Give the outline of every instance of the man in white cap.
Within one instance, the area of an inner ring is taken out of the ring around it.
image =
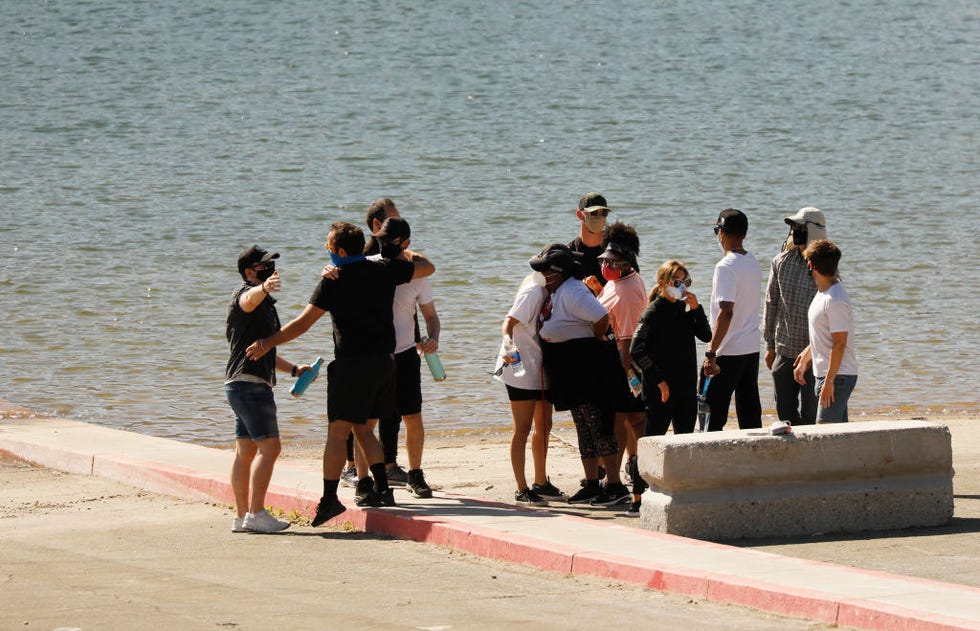
[[[779,254],[772,260],[763,313],[763,335],[766,345],[765,365],[772,373],[777,414],[779,419],[796,424],[814,424],[817,412],[817,399],[814,393],[814,376],[811,370],[805,371],[806,383],[801,386],[794,378],[794,360],[809,345],[807,312],[817,290],[802,253],[809,243],[827,238],[826,225],[823,213],[815,207],[805,207],[783,220],[789,227],[789,234]]]

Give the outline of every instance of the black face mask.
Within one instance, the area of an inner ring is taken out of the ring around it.
[[[401,244],[385,241],[381,241],[381,257],[388,259],[396,259],[403,251]]]
[[[806,245],[808,236],[806,227],[800,228],[793,228],[791,231],[793,242],[793,244],[797,246]]]
[[[260,270],[255,270],[257,278],[261,283],[270,278],[275,271],[275,264],[267,263],[264,269]]]

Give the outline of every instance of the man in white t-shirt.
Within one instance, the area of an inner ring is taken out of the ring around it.
[[[710,408],[710,431],[722,430],[726,424],[731,398],[734,393],[737,418],[740,429],[761,428],[761,405],[758,386],[758,375],[760,356],[760,339],[761,267],[755,257],[744,249],[743,244],[748,228],[748,218],[738,209],[729,208],[721,212],[713,229],[724,255],[714,268],[709,318],[713,333],[705,358],[703,374],[712,378],[705,398]]]
[[[796,358],[794,375],[798,383],[805,384],[805,375],[812,361],[815,384],[814,389],[819,401],[816,423],[848,422],[847,404],[857,381],[858,366],[854,342],[854,323],[850,300],[838,277],[838,264],[842,253],[831,241],[819,240],[807,246],[804,255],[818,290],[808,310],[809,346]]]

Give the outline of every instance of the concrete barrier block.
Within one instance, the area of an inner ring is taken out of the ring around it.
[[[796,427],[791,435],[773,436],[764,430],[747,430],[642,438],[638,449],[640,473],[652,486],[643,496],[640,525],[654,531],[713,540],[891,529],[947,523],[953,513],[951,436],[946,426],[920,421],[883,421],[876,422]]]

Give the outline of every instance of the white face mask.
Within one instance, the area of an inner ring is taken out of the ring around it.
[[[677,287],[670,285],[665,288],[665,295],[673,299],[678,301],[682,299],[684,294],[684,289],[681,287]]]
[[[536,271],[532,271],[531,276],[531,282],[535,285],[541,287],[546,287],[546,279],[543,273]]]
[[[587,230],[594,234],[601,234],[607,222],[607,217],[601,215],[591,216],[589,213],[583,212],[583,221]]]

